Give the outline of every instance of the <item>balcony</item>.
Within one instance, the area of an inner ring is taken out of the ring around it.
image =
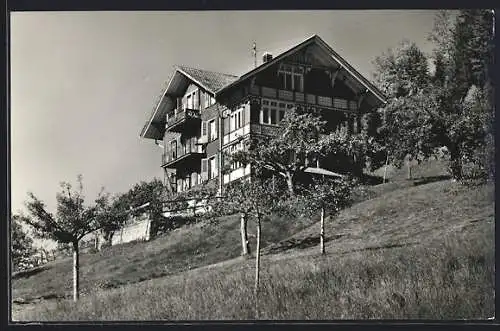
[[[280,128],[278,126],[263,124],[251,124],[250,127],[250,133],[253,134],[269,136],[273,136],[279,133]]]
[[[200,112],[199,110],[189,109],[176,109],[173,113],[167,114],[166,127],[166,131],[178,132],[182,132],[188,127],[199,127],[201,119]]]
[[[358,107],[356,101],[333,97],[323,96],[300,92],[277,89],[261,86],[252,86],[249,92],[251,95],[297,103],[308,105],[312,105],[345,112],[356,112]]]
[[[162,154],[162,167],[167,168],[188,168],[201,162],[200,160],[206,156],[205,152],[200,144],[198,144],[198,139],[194,137],[187,140],[184,144],[180,144],[173,150],[170,145],[166,148],[165,153]]]

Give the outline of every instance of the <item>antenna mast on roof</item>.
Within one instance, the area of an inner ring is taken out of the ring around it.
[[[254,60],[254,68],[258,67],[257,66],[257,52],[256,43],[254,40],[252,49]]]

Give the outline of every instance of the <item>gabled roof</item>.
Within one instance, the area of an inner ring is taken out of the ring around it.
[[[315,44],[329,54],[329,60],[333,63],[337,63],[339,67],[346,71],[350,76],[378,99],[379,103],[385,103],[386,99],[382,92],[355,69],[344,59],[337,53],[321,38],[317,35],[313,35],[297,45],[273,58],[272,60],[262,64],[254,69],[243,75],[238,79],[218,91],[216,97],[224,93],[233,87],[281,61],[285,58],[308,46]]]
[[[281,61],[291,55],[308,46],[315,45],[319,48],[319,51],[322,61],[330,65],[336,66],[344,72],[347,81],[358,90],[360,94],[366,94],[368,103],[372,105],[379,105],[386,102],[385,97],[381,91],[356,70],[317,35],[313,35],[304,41],[275,57],[271,60],[246,73],[240,77],[234,75],[210,71],[178,65],[174,66],[175,70],[167,85],[159,101],[142,130],[139,136],[154,139],[162,139],[162,130],[163,122],[167,112],[171,110],[174,106],[176,97],[180,97],[189,84],[194,83],[198,85],[214,95],[216,99],[241,83]]]
[[[215,94],[217,91],[238,79],[238,76],[223,73],[204,70],[196,68],[192,68],[184,66],[176,66],[176,69],[183,74],[191,79],[199,85],[206,89],[206,90]]]
[[[238,77],[233,75],[177,65],[171,77],[158,102],[152,112],[149,119],[141,130],[140,137],[155,139],[162,139],[163,123],[166,113],[175,107],[175,98],[182,96],[186,88],[193,82],[214,95],[219,90],[223,87],[236,80]]]

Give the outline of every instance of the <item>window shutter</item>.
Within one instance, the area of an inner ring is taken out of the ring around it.
[[[249,106],[244,106],[244,108],[242,110],[242,120],[243,126],[244,126],[249,123]]]
[[[208,178],[208,159],[202,159],[201,162],[201,179],[202,181],[206,181]]]
[[[208,137],[207,141],[211,141],[212,133],[212,126],[211,121],[208,121],[207,124],[207,135]]]
[[[230,131],[230,117],[226,117],[225,119],[224,117],[224,133],[225,135],[229,133]]]

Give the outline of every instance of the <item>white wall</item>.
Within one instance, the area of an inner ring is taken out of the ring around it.
[[[114,245],[128,242],[136,240],[144,240],[146,241],[150,239],[151,227],[151,221],[149,217],[142,217],[138,218],[127,224],[121,229],[117,230],[113,235],[111,240],[111,244]]]

